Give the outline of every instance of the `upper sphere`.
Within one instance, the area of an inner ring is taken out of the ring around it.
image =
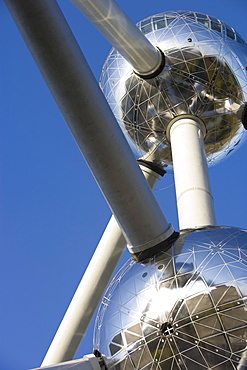
[[[206,133],[204,140],[207,159],[208,163],[213,164],[225,157],[234,150],[246,135],[246,131],[242,123],[242,116],[247,96],[247,44],[235,30],[219,20],[204,14],[185,11],[161,13],[150,17],[137,24],[152,44],[158,47],[163,53],[165,57],[165,66],[161,74],[157,77],[145,80],[139,77],[128,62],[113,48],[105,62],[101,77],[101,87],[116,117],[137,157],[143,157],[156,163],[167,169],[171,168],[172,162],[170,144],[166,136],[167,126],[173,118],[187,114],[197,116],[204,122]]]

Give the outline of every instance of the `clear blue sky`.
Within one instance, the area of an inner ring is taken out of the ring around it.
[[[1,102],[0,107],[0,171],[1,177],[0,188],[0,370],[25,370],[39,366],[90,258],[110,217],[110,212],[67,127],[2,0],[0,6],[0,48],[1,52],[0,83]],[[247,143],[225,161],[210,170],[218,224],[247,228]],[[153,14],[169,10],[191,10],[209,14],[231,25],[247,40],[247,29],[246,24],[247,4],[246,0],[188,1],[174,0],[170,3],[160,0],[150,1],[144,0],[140,1],[118,0],[119,4],[135,22]],[[58,0],[97,79],[109,50],[110,46],[68,0]],[[158,185],[155,193],[169,221],[177,228],[176,206],[174,192],[173,177],[170,173]],[[80,349],[78,356],[92,352],[92,325]]]

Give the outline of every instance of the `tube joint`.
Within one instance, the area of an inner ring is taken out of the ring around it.
[[[165,252],[169,250],[173,245],[179,237],[179,232],[173,231],[173,232],[169,237],[155,245],[141,251],[137,252],[134,249],[131,253],[132,258],[134,262],[137,262],[142,263],[146,260],[151,258],[155,255],[161,252]]]
[[[137,76],[141,78],[146,80],[155,78],[156,77],[162,72],[165,66],[165,62],[166,62],[164,53],[157,47],[158,53],[159,51],[160,59],[158,65],[153,71],[146,74],[139,73],[135,71],[134,71]]]

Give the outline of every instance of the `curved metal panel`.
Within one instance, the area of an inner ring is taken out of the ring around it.
[[[184,234],[169,251],[161,253],[142,264],[136,264],[130,260],[125,264],[112,281],[104,297],[96,319],[94,338],[94,347],[107,356],[108,370],[117,365],[117,369],[150,369],[154,367],[160,369],[186,369],[194,366],[198,369],[216,368],[220,370],[245,368],[246,363],[247,318],[246,313],[247,283],[247,230],[228,227],[214,227]]]

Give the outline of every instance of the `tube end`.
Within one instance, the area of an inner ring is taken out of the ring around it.
[[[155,255],[161,252],[165,252],[165,251],[169,250],[179,237],[179,232],[174,231],[172,235],[171,235],[166,239],[156,245],[144,250],[139,252],[131,253],[132,258],[134,262],[137,262],[142,263],[146,260],[151,258]]]

